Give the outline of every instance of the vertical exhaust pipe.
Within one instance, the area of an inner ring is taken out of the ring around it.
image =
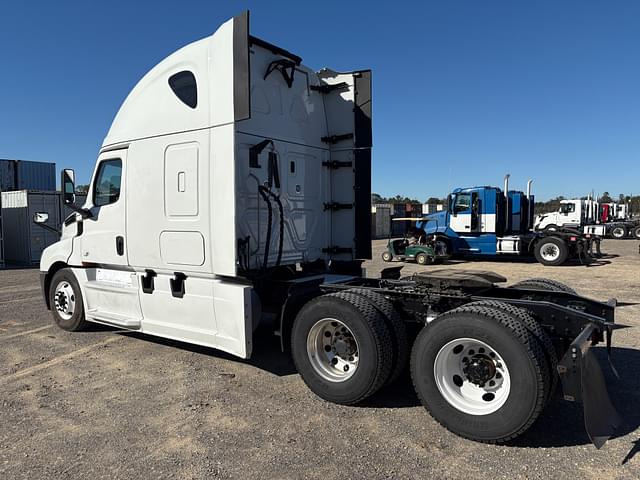
[[[533,182],[532,178],[531,180],[530,178],[527,183],[527,187],[526,192],[527,199],[530,199],[531,191],[531,186]]]
[[[509,183],[510,174],[506,174],[504,178],[504,186],[505,208],[505,234],[509,230],[510,218],[510,213],[508,193]]]

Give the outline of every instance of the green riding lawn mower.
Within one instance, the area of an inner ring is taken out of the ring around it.
[[[449,257],[446,253],[447,249],[445,244],[438,240],[432,235],[427,235],[424,231],[413,226],[408,231],[402,239],[392,239],[392,234],[393,228],[390,228],[387,248],[382,254],[382,259],[386,262],[390,262],[395,259],[401,261],[412,260],[421,265],[431,265],[441,263]],[[393,218],[392,222],[396,221],[415,222],[423,220],[423,218]]]

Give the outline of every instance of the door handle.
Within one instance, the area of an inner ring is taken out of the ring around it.
[[[125,255],[124,254],[124,238],[121,236],[117,236],[116,239],[116,251],[119,256]]]

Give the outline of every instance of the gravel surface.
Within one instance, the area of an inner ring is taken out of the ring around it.
[[[332,405],[314,396],[298,377],[288,357],[279,351],[279,342],[266,328],[259,330],[253,360],[244,362],[217,351],[97,326],[84,333],[68,333],[54,327],[40,295],[37,269],[0,270],[0,479],[91,478],[96,479],[221,478],[465,478],[619,478],[638,479],[640,473],[640,328],[629,328],[615,333],[613,359],[622,378],[616,379],[609,368],[604,368],[612,398],[627,422],[617,436],[597,451],[584,433],[581,407],[556,399],[525,435],[508,445],[494,446],[465,441],[442,428],[426,413],[413,392],[408,375],[356,407]],[[617,298],[622,304],[617,311],[617,322],[637,327],[640,320],[640,258],[637,241],[604,241],[603,250],[612,255],[597,264],[544,267],[536,263],[484,262],[465,263],[449,262],[447,267],[495,271],[508,277],[510,282],[539,275],[564,281],[585,295],[599,299]],[[374,241],[374,260],[365,265],[371,277],[387,266],[379,259],[386,242]],[[431,268],[407,263],[405,273]]]

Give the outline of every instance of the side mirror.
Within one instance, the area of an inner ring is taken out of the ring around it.
[[[49,217],[48,213],[44,212],[36,212],[33,217],[33,223],[40,224],[48,223]]]
[[[75,173],[73,169],[63,169],[61,176],[61,187],[63,196],[63,200],[64,204],[75,204]]]

